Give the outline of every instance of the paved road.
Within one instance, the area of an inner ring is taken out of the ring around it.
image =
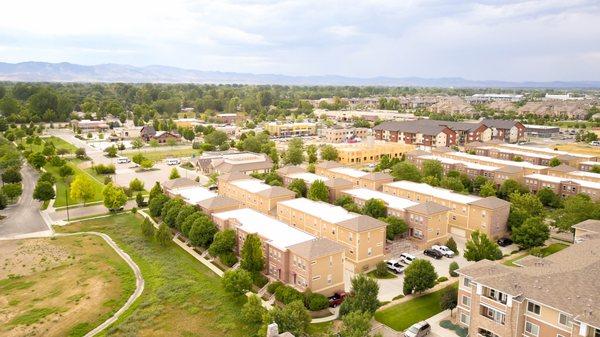
[[[0,213],[7,218],[0,221],[0,237],[9,237],[39,232],[50,231],[49,227],[45,223],[39,211],[41,204],[39,201],[33,199],[32,195],[38,178],[38,173],[32,168],[26,164],[21,168],[23,190],[22,195],[18,202],[4,210]]]

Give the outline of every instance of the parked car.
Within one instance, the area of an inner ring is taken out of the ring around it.
[[[407,337],[420,337],[428,335],[431,331],[431,326],[425,321],[421,321],[423,322],[416,323],[409,328],[404,332],[404,336]]]
[[[437,251],[441,253],[443,256],[451,258],[454,257],[455,253],[450,249],[446,246],[442,245],[434,245],[430,248]]]
[[[416,258],[415,256],[407,253],[402,253],[399,258],[400,262],[404,263],[404,264],[408,265],[413,262]]]
[[[497,244],[502,247],[505,247],[510,245],[514,243],[513,242],[510,238],[505,237],[497,240]]]
[[[443,254],[436,250],[432,249],[425,249],[424,252],[424,254],[433,258],[437,259],[441,259],[443,256]]]
[[[328,298],[329,300],[329,306],[334,308],[340,305],[344,300],[346,296],[346,293],[344,292],[336,292],[335,294]]]
[[[388,269],[397,274],[403,273],[403,272],[405,268],[402,264],[399,263],[399,260],[393,259],[391,260],[387,260],[386,263]]]
[[[129,163],[131,160],[129,158],[125,157],[120,157],[116,159],[116,162],[119,164]]]
[[[166,164],[171,166],[174,165],[178,165],[182,162],[178,159],[176,158],[169,158],[165,160]]]

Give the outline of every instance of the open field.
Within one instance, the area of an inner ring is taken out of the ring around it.
[[[104,321],[124,304],[135,288],[135,281],[133,273],[129,267],[104,240],[95,236],[82,236],[62,237],[54,239],[34,239],[7,241],[0,242],[0,336],[65,336],[74,337],[83,335]]]
[[[577,143],[571,143],[567,144],[556,144],[553,148],[557,148],[558,150],[570,152],[575,153],[591,155],[600,156],[600,147],[587,144]]]
[[[106,335],[127,336],[134,334],[140,336],[250,336],[258,327],[244,324],[239,314],[244,299],[234,299],[225,293],[221,286],[219,277],[179,247],[172,243],[163,248],[153,241],[149,241],[142,237],[140,227],[142,217],[128,213],[100,219],[84,221],[55,229],[60,232],[97,231],[109,234],[119,246],[132,257],[141,270],[146,283],[144,293],[124,315],[121,319],[108,329]]]
[[[46,143],[50,143],[54,144],[56,149],[65,149],[69,151],[70,153],[74,153],[77,149],[77,147],[70,143],[58,137],[52,136],[43,139]]]
[[[128,157],[131,159],[138,153],[142,153],[145,157],[153,161],[160,161],[166,159],[166,158],[189,157],[193,155],[200,156],[200,151],[192,148],[191,146],[187,147],[180,146],[178,147],[168,147],[163,147],[152,149],[142,149],[139,151],[129,151],[125,153],[121,153],[121,155]]]
[[[397,331],[403,331],[413,324],[426,319],[437,314],[442,311],[440,307],[440,300],[445,288],[433,292],[416,298],[415,298],[375,313],[375,319],[380,322],[392,328]],[[459,283],[454,283],[451,287],[457,287]]]
[[[66,206],[66,198],[67,186],[64,180],[60,176],[58,172],[59,168],[47,164],[45,167],[46,171],[52,174],[56,177],[56,197],[54,207],[59,207]],[[78,167],[78,160],[74,160],[66,163],[73,168],[74,174],[71,178],[72,181],[75,177],[80,174],[84,174],[88,176],[92,182],[92,185],[94,189],[94,197],[87,202],[92,202],[99,201],[103,200],[102,192],[104,188],[104,184],[99,181],[93,176],[84,170]],[[69,204],[76,204],[81,203],[81,201],[69,199]]]

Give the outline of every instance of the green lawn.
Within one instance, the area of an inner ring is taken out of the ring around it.
[[[392,328],[397,331],[403,331],[414,324],[437,314],[442,311],[440,307],[440,299],[443,293],[444,289],[442,289],[432,293],[407,301],[375,313],[375,319],[380,322]],[[457,287],[459,283],[456,283],[450,286]]]
[[[367,273],[367,276],[369,276],[376,279],[392,279],[397,277],[396,275],[388,271],[386,275],[382,277],[376,275],[376,271],[374,270]]]
[[[145,336],[251,336],[259,327],[244,324],[240,315],[240,310],[245,299],[234,299],[225,293],[221,286],[219,278],[193,257],[173,243],[164,248],[142,237],[140,227],[142,217],[127,213],[104,218],[84,221],[55,229],[60,232],[97,231],[110,235],[117,244],[130,255],[140,268],[146,282],[143,294],[134,304],[132,308],[103,335],[128,336],[132,335]]]
[[[541,249],[542,257],[545,257],[551,255],[564,249],[568,247],[569,245],[561,243],[553,243]],[[510,259],[503,262],[504,265],[513,267],[517,267],[519,266],[514,263],[521,259],[530,255],[526,251],[523,255],[519,253],[516,257]]]
[[[54,144],[56,149],[65,149],[69,150],[70,153],[74,153],[77,149],[77,147],[67,142],[60,138],[53,136],[49,136],[51,137],[43,138],[46,143],[52,143]]]
[[[62,178],[58,175],[59,168],[49,165],[45,166],[46,171],[52,174],[56,177],[56,199],[54,203],[54,207],[59,207],[66,206],[66,194],[67,188],[66,184]],[[79,174],[84,174],[89,176],[92,182],[94,190],[94,197],[87,202],[94,202],[103,200],[102,192],[104,188],[104,184],[99,181],[93,176],[87,172],[81,169],[77,165],[78,161],[74,160],[67,163],[67,165],[71,166],[74,171],[74,175],[70,178],[72,179]],[[76,204],[81,203],[81,201],[69,199],[69,204]]]
[[[168,147],[153,149],[149,149],[145,150],[143,149],[139,151],[141,153],[148,159],[155,161],[159,161],[163,160],[167,158],[176,157],[189,157],[193,154],[200,156],[200,151],[194,149],[190,147]],[[138,152],[128,152],[130,153],[122,154],[132,159]]]

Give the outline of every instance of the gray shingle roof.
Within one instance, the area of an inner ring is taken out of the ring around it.
[[[428,215],[437,213],[444,212],[451,210],[451,209],[447,207],[431,201],[427,202],[412,206],[406,208],[406,210]]]
[[[239,207],[240,203],[238,201],[223,195],[218,195],[218,196],[204,200],[198,202],[198,206],[204,209],[211,210],[216,209],[220,209],[226,207],[230,207],[234,208]]]
[[[495,209],[499,208],[508,207],[510,206],[510,203],[506,201],[493,196],[488,197],[484,198],[468,203],[471,205],[474,205],[490,209]]]
[[[202,186],[201,184],[191,179],[181,177],[183,178],[178,178],[170,180],[164,181],[162,184],[163,188],[170,190],[175,189],[181,188],[198,186]]]
[[[385,222],[375,219],[369,216],[363,215],[359,215],[359,216],[343,221],[337,223],[337,225],[347,228],[351,230],[359,232],[388,226]]]
[[[329,255],[342,252],[344,251],[344,247],[341,245],[333,241],[326,238],[319,238],[307,241],[293,245],[288,247],[290,251],[307,259],[310,260]]]

